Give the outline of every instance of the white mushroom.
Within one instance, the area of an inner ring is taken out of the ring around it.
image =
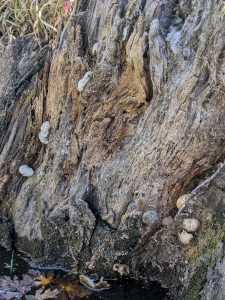
[[[193,232],[197,231],[200,225],[200,223],[197,219],[193,218],[187,218],[183,219],[182,227],[188,232]]]
[[[172,217],[170,216],[166,216],[168,217],[164,217],[162,221],[162,225],[165,226],[171,226],[172,225],[174,221]]]
[[[45,121],[41,126],[41,132],[42,132],[47,135],[46,136],[48,135],[50,129],[50,125],[49,121]]]
[[[176,204],[176,206],[179,210],[180,209],[184,207],[186,202],[188,199],[188,194],[185,194],[181,196],[177,199]]]
[[[193,235],[192,234],[187,232],[184,230],[180,233],[178,233],[178,237],[181,243],[185,245],[189,244],[193,238]]]
[[[97,54],[99,44],[97,43],[95,43],[92,48],[92,54],[95,55]]]
[[[142,218],[142,222],[148,225],[155,225],[160,223],[160,216],[158,212],[154,210],[149,210],[143,214]]]
[[[45,121],[41,126],[41,130],[38,135],[40,142],[44,144],[48,144],[48,140],[47,139],[49,132],[50,128],[50,124],[49,121]]]
[[[41,143],[46,144],[48,144],[47,135],[48,134],[46,134],[41,131],[40,131],[38,135],[39,139],[41,142]]]
[[[84,75],[84,76],[78,83],[78,84],[77,88],[79,92],[83,92],[89,81],[91,80],[92,76],[92,72],[90,71],[88,72]]]
[[[19,170],[20,174],[21,174],[26,177],[29,177],[33,176],[34,172],[33,169],[26,165],[21,165],[19,168]]]

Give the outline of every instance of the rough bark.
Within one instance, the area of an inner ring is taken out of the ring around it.
[[[176,202],[178,197],[193,190],[202,180],[216,170],[225,153],[224,50],[225,23],[223,1],[201,0],[158,1],[148,0],[113,1],[88,0],[77,1],[75,14],[57,49],[52,50],[47,47],[40,49],[32,38],[20,39],[8,47],[0,58],[1,73],[0,78],[0,183],[0,206],[2,227],[0,231],[1,244],[9,246],[12,240],[16,248],[31,254],[36,263],[67,267],[75,258],[81,271],[112,273],[113,264],[117,262],[129,265],[131,275],[159,280],[165,286],[169,287],[172,294],[181,299],[196,299],[202,289],[202,299],[222,299],[224,275],[222,264],[224,253],[223,236],[205,247],[208,251],[204,253],[196,246],[204,239],[206,231],[219,223],[224,226],[221,215],[224,210],[223,190],[225,185],[220,179],[225,172],[223,168],[211,182],[194,193],[182,212],[177,215]],[[203,225],[190,246],[182,246],[177,237],[182,219],[187,216],[197,217]],[[37,139],[42,121],[50,120],[51,128],[48,145],[44,145]],[[27,164],[35,170],[35,175],[28,179],[21,176],[17,170],[21,164]],[[83,92],[78,92],[77,85],[88,70],[94,75]],[[145,220],[148,211],[158,212],[160,221]],[[165,228],[161,224],[162,218],[171,215],[175,221]],[[195,290],[191,290],[197,272],[204,275]],[[221,278],[217,291],[211,288],[216,279]],[[99,46],[96,54],[92,54],[92,48],[96,42]],[[198,248],[199,252],[190,259],[191,250]],[[214,268],[209,266],[215,260]]]

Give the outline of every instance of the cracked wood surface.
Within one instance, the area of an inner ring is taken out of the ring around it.
[[[46,47],[40,50],[33,39],[21,39],[7,49],[0,58],[0,66],[3,71],[0,75],[0,131],[1,135],[0,152],[0,181],[4,178],[0,194],[0,209],[3,217],[8,219],[13,227],[14,241],[17,248],[32,254],[39,263],[51,263],[61,266],[71,263],[71,257],[76,257],[81,269],[111,269],[114,261],[130,263],[134,269],[134,274],[138,273],[137,258],[145,250],[142,268],[145,276],[150,263],[161,270],[167,262],[157,263],[155,257],[145,249],[150,242],[161,252],[160,241],[154,237],[162,228],[159,224],[147,225],[142,222],[142,215],[149,210],[157,211],[162,218],[176,213],[176,201],[179,196],[190,191],[198,182],[199,176],[212,169],[216,163],[222,159],[225,153],[224,54],[224,39],[225,35],[223,1],[198,0],[162,1],[109,1],[77,1],[75,13],[71,18],[59,48],[51,51]],[[48,145],[42,145],[37,138],[41,123],[50,120],[51,127]],[[35,169],[35,175],[28,179],[21,178],[17,168],[22,164],[27,164]],[[78,81],[89,71],[93,72],[93,77],[81,94],[77,89]],[[96,56],[91,51],[95,43],[99,44]],[[180,259],[178,254],[175,262]]]

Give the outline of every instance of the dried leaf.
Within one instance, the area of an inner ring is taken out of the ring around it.
[[[7,291],[9,292],[5,291],[0,291],[0,300],[9,300],[18,299],[22,298],[20,296],[22,295],[18,292],[13,292]]]
[[[95,284],[95,289],[101,289],[99,290],[108,289],[110,288],[110,286],[107,281],[104,281],[102,277],[99,282]]]
[[[20,292],[20,294],[24,294],[30,291],[32,287],[34,284],[34,280],[28,275],[23,275],[23,279],[21,280],[19,280],[17,276],[14,276],[13,280],[11,277],[7,276],[1,277],[0,280],[0,288],[7,292]]]
[[[75,285],[70,283],[60,283],[59,285],[62,290],[70,294],[71,293],[72,293],[75,287]]]
[[[87,276],[83,275],[80,275],[79,277],[80,283],[87,287],[94,288],[95,286],[95,284],[93,280]]]
[[[52,290],[48,289],[46,291],[44,286],[42,287],[35,292],[35,295],[27,295],[25,296],[26,300],[39,300],[52,299],[56,299],[58,294],[61,293],[56,289]]]
[[[96,291],[98,292],[107,289],[111,288],[107,281],[104,281],[102,277],[101,279],[98,283],[94,283],[94,281],[88,277],[83,275],[79,275],[80,283],[88,289],[92,291]]]
[[[43,288],[41,288],[37,290],[34,297],[36,297],[33,299],[40,300],[51,299],[55,299],[60,292],[56,289],[52,290],[48,289],[43,292]]]
[[[11,291],[12,287],[10,283],[11,283],[11,278],[8,276],[4,276],[0,278],[0,288],[1,288],[5,291],[9,291],[7,290]],[[15,289],[16,288],[12,289],[15,290]]]
[[[46,274],[42,274],[35,278],[36,285],[43,285],[45,286],[51,284],[53,281],[54,283],[55,278],[54,280],[54,272],[50,271],[45,275]]]
[[[16,275],[12,280],[12,278],[8,276],[0,277],[0,300],[3,300],[20,299],[28,292],[29,292],[34,284],[34,279],[32,278],[28,275],[23,275],[23,279],[21,280],[20,281]]]
[[[78,298],[83,298],[87,296],[92,294],[91,291],[90,291],[85,288],[81,286],[77,283],[76,282],[72,283],[71,283],[65,282],[67,283],[60,283],[59,285],[63,291],[64,291],[69,294],[70,297],[71,295],[71,298],[80,297]]]

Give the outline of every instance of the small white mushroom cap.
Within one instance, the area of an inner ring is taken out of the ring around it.
[[[99,44],[97,43],[95,43],[92,48],[92,54],[95,55],[97,54]]]
[[[21,165],[19,168],[19,170],[20,174],[21,174],[26,177],[30,177],[34,175],[34,173],[33,169],[26,165]]]
[[[183,219],[182,225],[183,229],[184,229],[188,232],[193,232],[197,231],[200,225],[200,223],[197,219],[193,218],[187,218]]]
[[[180,209],[185,206],[185,204],[188,199],[188,194],[185,194],[181,196],[177,199],[176,203],[176,207],[179,209]]]
[[[178,237],[180,242],[185,245],[188,245],[191,241],[193,239],[193,235],[192,234],[187,232],[184,230],[180,233],[178,233]]]
[[[172,217],[170,216],[166,216],[168,217],[164,217],[162,221],[162,225],[165,226],[171,226],[172,225],[174,221]]]
[[[88,72],[84,75],[84,76],[78,83],[78,84],[77,88],[79,92],[83,92],[86,86],[91,79],[92,77],[92,72],[90,71]]]
[[[47,135],[48,134],[46,134],[41,131],[40,131],[38,135],[40,142],[44,144],[48,144]]]
[[[160,223],[160,216],[158,212],[154,210],[150,210],[146,212],[145,212],[142,217],[142,222],[148,225],[155,225]]]
[[[41,132],[42,132],[47,135],[46,136],[48,135],[50,129],[50,125],[49,121],[45,121],[41,126]]]

